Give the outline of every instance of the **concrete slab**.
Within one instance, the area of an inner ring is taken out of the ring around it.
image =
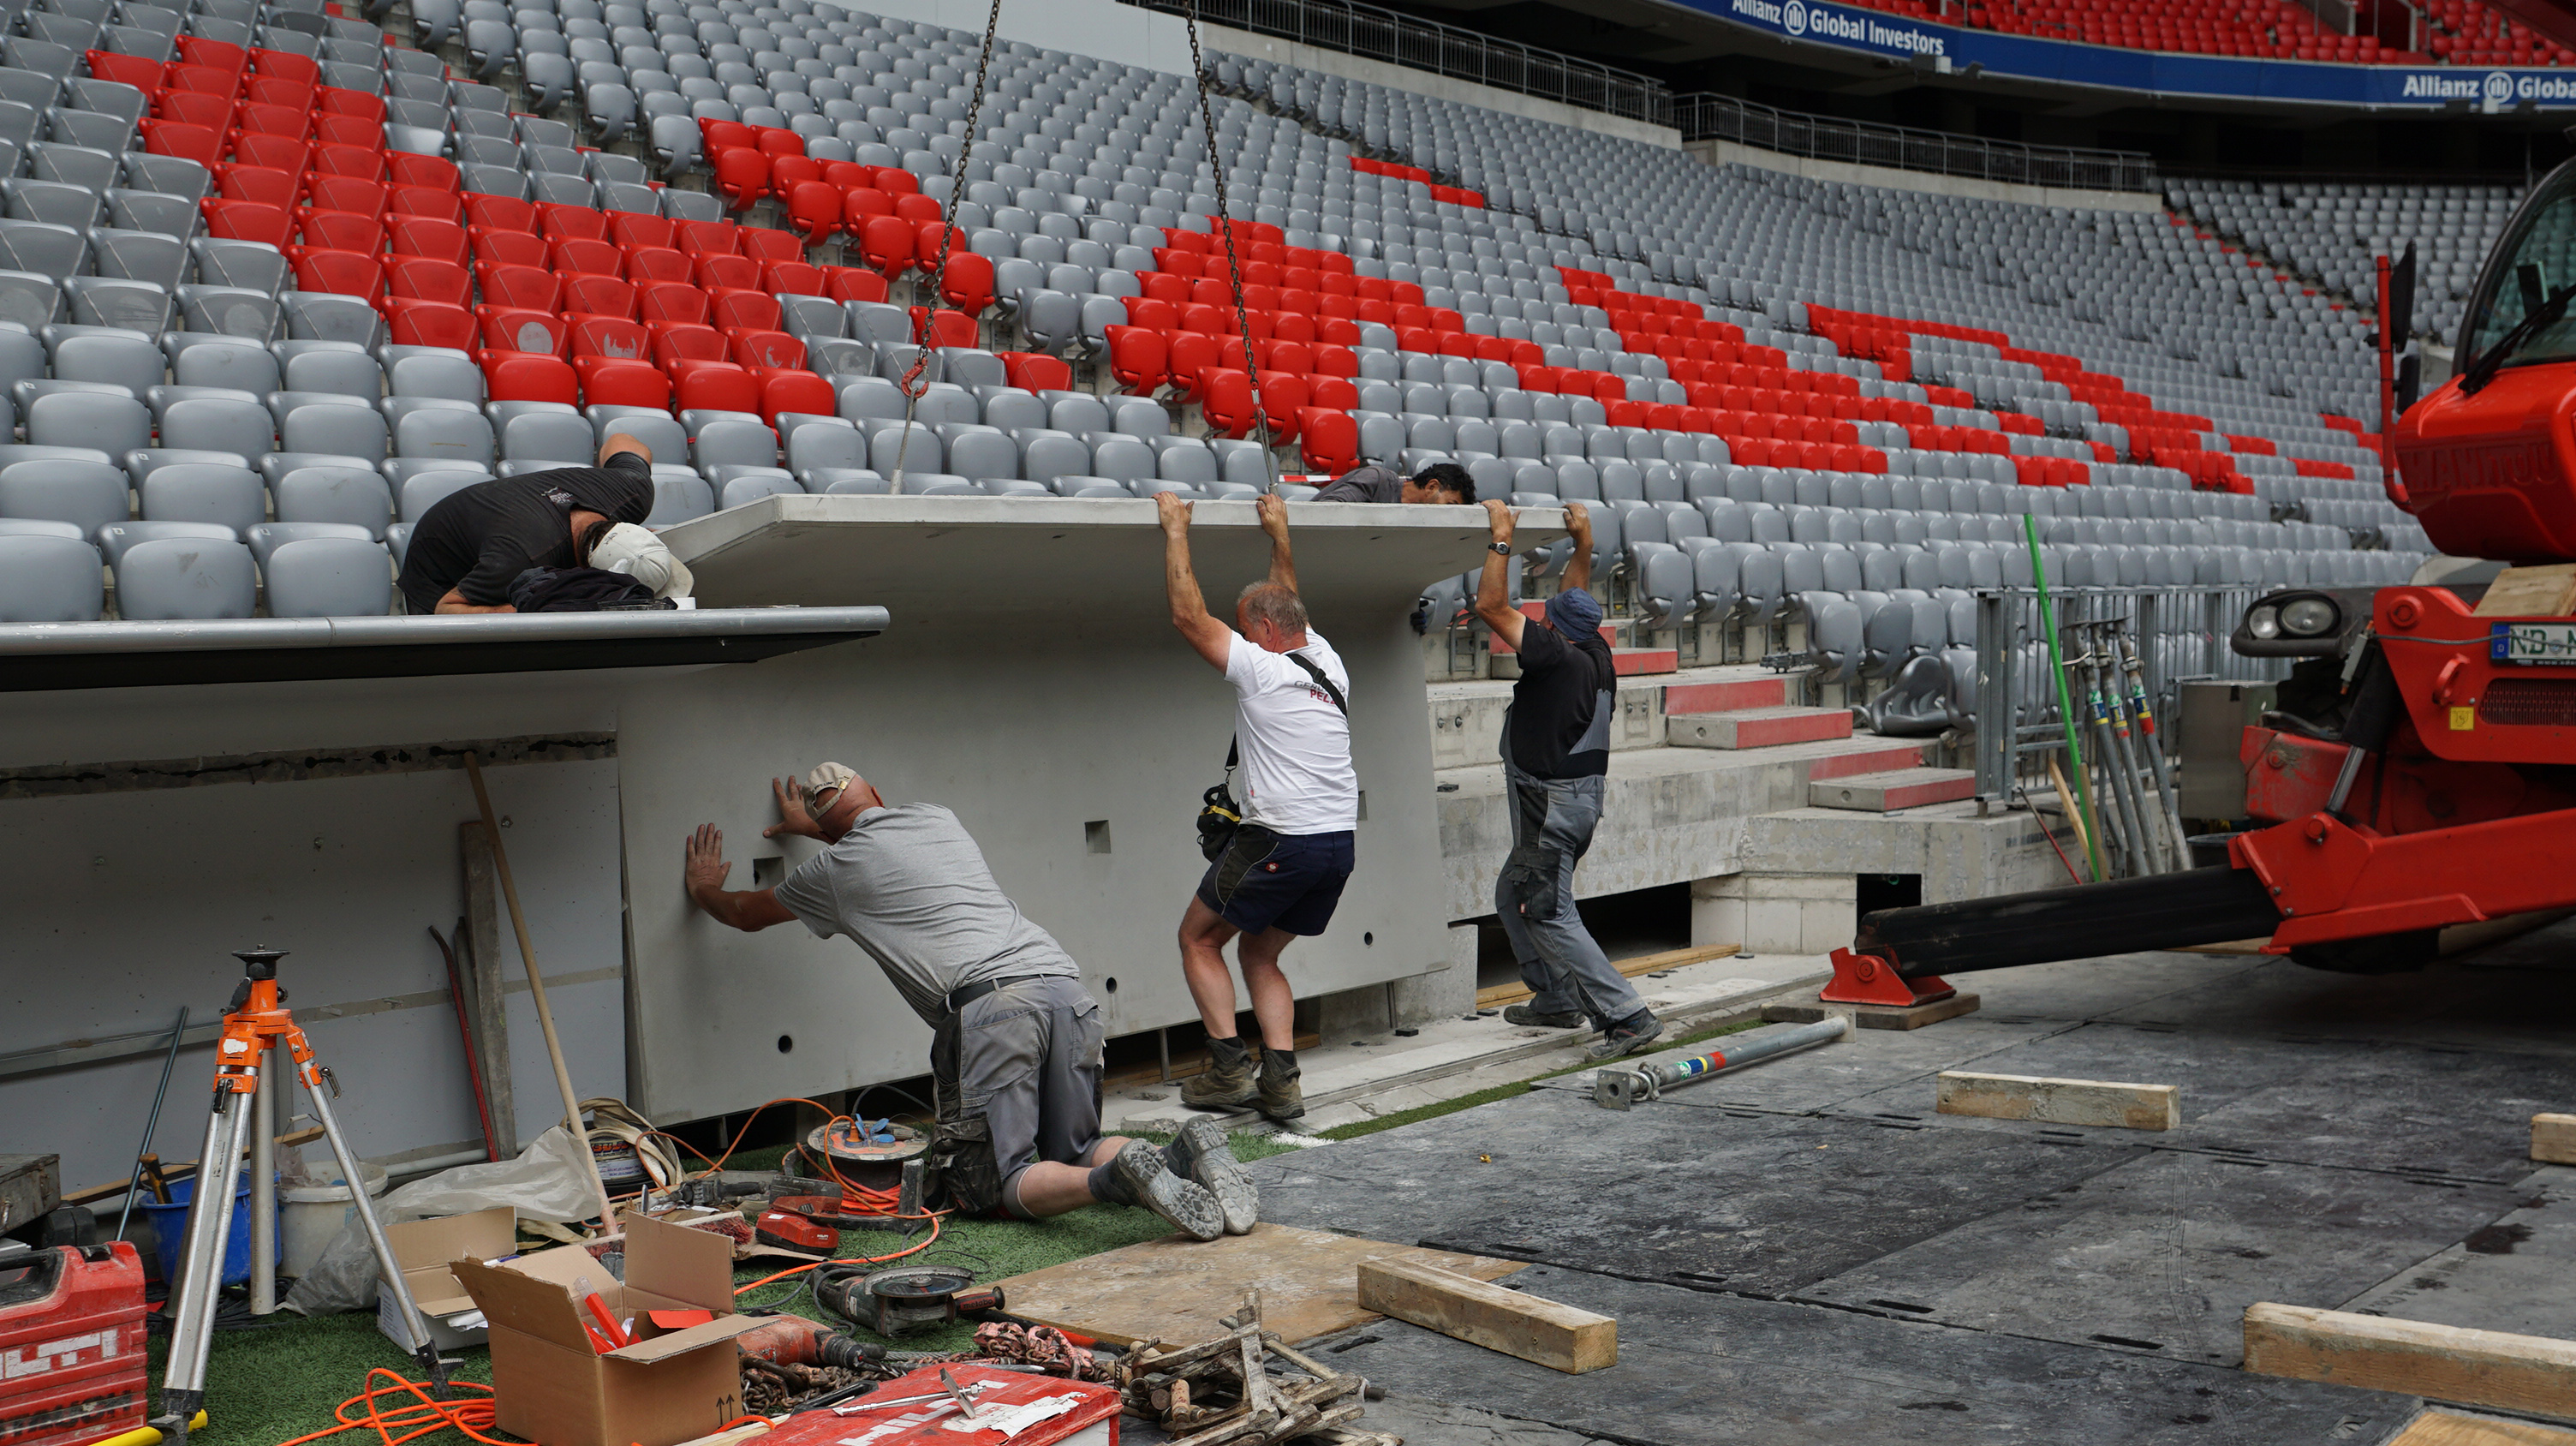
[[[1674,746],[1725,749],[1753,749],[1852,737],[1851,717],[1847,710],[1783,705],[1685,716],[1668,720],[1667,741]]]
[[[2145,1153],[2136,1147],[2066,1148],[1999,1135],[1873,1126],[1862,1122],[1653,1107],[1618,1116],[1561,1089],[1540,1091],[1397,1130],[1260,1162],[1265,1219],[1646,1280],[1676,1280],[1764,1298],[1784,1296],[2022,1200],[2044,1196]]]
[[[2571,1270],[2576,1270],[2576,1169],[2552,1166],[2538,1170],[2516,1185],[2514,1207],[2470,1232],[2461,1241],[2398,1273],[2335,1308],[2367,1314],[2556,1339],[2576,1339],[2576,1294],[2566,1288]]]
[[[2113,1016],[2126,1022],[2161,1024],[2203,1033],[2246,1035],[2301,1035],[2324,1039],[2401,1042],[2430,1047],[2503,1048],[2576,1061],[2576,924],[2560,924],[2491,950],[2418,973],[2364,977],[2318,971],[2272,956],[2221,983],[2142,1003]]]
[[[2362,1172],[2158,1152],[2072,1182],[2048,1195],[2019,1200],[1981,1219],[1804,1289],[1799,1296],[1840,1306],[2044,1339],[2154,1352],[2168,1358],[2234,1365],[2242,1359],[2242,1310],[2260,1300],[2323,1302],[2347,1297],[2478,1229],[2520,1196],[2507,1186],[2449,1187]],[[2102,1148],[2103,1133],[2055,1141],[2075,1154]]]
[[[2413,1398],[2278,1380],[2148,1354],[2069,1345],[1535,1266],[1508,1279],[1531,1293],[1620,1319],[1622,1360],[1612,1368],[1572,1377],[1391,1320],[1324,1340],[1322,1360],[1390,1386],[1389,1400],[1371,1405],[1362,1428],[1403,1420],[1408,1446],[1571,1446],[1579,1438],[1691,1446],[1756,1442],[1763,1446],[1848,1446],[1857,1442],[1945,1446],[2012,1441],[2118,1446],[2175,1443],[2378,1442],[2403,1425],[2418,1409]],[[1475,1414],[1452,1415],[1409,1404],[1423,1397],[1475,1404]],[[1544,1436],[1504,1435],[1493,1415],[1524,1431],[1545,1422]]]

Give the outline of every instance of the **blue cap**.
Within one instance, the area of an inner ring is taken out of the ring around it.
[[[1580,642],[1596,634],[1603,615],[1602,605],[1586,590],[1577,588],[1559,592],[1546,600],[1545,609],[1548,620],[1558,633],[1571,642]]]

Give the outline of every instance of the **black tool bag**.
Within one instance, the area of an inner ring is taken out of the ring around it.
[[[564,611],[616,611],[670,609],[677,604],[657,598],[650,587],[631,576],[593,568],[535,568],[527,569],[514,578],[509,590],[511,605],[521,613]]]
[[[1223,854],[1242,825],[1240,806],[1231,794],[1230,783],[1239,763],[1239,740],[1230,743],[1222,781],[1203,792],[1201,810],[1195,820],[1203,856],[1212,863]],[[1293,653],[1283,655],[1303,670],[1323,689],[1338,711],[1348,718],[1347,702],[1337,687],[1310,661]]]

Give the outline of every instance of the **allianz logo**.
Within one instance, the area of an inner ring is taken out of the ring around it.
[[[2401,100],[2477,100],[2500,106],[2524,100],[2545,101],[2576,101],[2576,79],[2540,73],[2514,73],[2496,69],[2478,77],[2419,72],[2405,75],[2402,85]]]

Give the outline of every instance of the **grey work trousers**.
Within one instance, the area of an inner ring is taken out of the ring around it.
[[[1576,905],[1573,876],[1601,817],[1605,779],[1597,777],[1542,781],[1504,758],[1514,846],[1496,886],[1495,905],[1526,984],[1535,994],[1530,1008],[1541,1013],[1581,1013],[1597,1029],[1605,1029],[1645,1011],[1645,1002],[1587,931]]]
[[[931,1158],[954,1205],[970,1217],[983,1217],[1009,1205],[1012,1183],[1029,1165],[1042,1161],[1082,1165],[1100,1141],[1101,1079],[1105,1033],[1098,1006],[1076,976],[1050,976],[1013,982],[974,1000],[935,1029],[931,1054],[937,1132]]]

